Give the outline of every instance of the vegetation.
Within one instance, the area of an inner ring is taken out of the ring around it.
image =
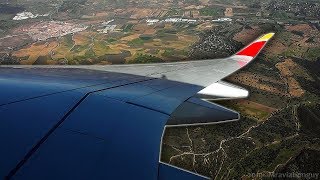
[[[294,33],[293,34],[303,37],[304,33],[302,31],[298,31],[294,30],[290,32]]]
[[[166,49],[165,49],[164,53],[162,55],[166,57],[169,57],[174,55],[174,49],[172,48],[168,48]]]
[[[277,11],[275,12],[271,15],[275,18],[284,19],[288,19],[289,17],[289,16],[286,12],[282,11]]]
[[[69,0],[67,1],[63,1],[62,5],[59,8],[59,10],[64,12],[65,11],[71,12],[70,11],[70,10],[75,11],[73,10],[79,9],[80,6],[85,4],[86,2],[86,0]]]
[[[171,9],[167,12],[166,16],[170,17],[171,16],[178,16],[184,14],[182,13],[184,12],[179,9]]]
[[[200,11],[200,15],[205,16],[222,16],[224,12],[224,9],[220,7],[205,7],[207,8],[202,8]]]
[[[141,35],[140,38],[141,39],[145,41],[151,40],[152,38],[152,36],[145,35]]]
[[[123,28],[123,32],[130,32],[132,29],[134,25],[135,24],[126,24]]]
[[[108,38],[106,41],[106,42],[111,43],[112,43],[117,41],[117,39],[113,38]]]
[[[312,105],[300,106],[298,109],[299,120],[300,118],[301,120],[301,131],[304,133],[316,138],[320,136],[320,114],[319,110],[320,108],[320,104],[316,104],[318,105]]]
[[[157,34],[164,34],[162,35],[169,34],[173,34],[173,35],[177,34],[178,31],[175,29],[160,29],[162,30],[158,30]]]
[[[163,60],[162,59],[152,55],[148,54],[138,54],[136,58],[133,58],[135,59],[128,62],[130,64],[135,64],[150,63],[154,63],[163,62]]]
[[[7,4],[0,4],[0,13],[1,15],[6,14],[15,14],[17,13],[25,10],[25,8],[18,6],[14,6]]]
[[[287,46],[289,46],[292,42],[292,34],[289,32],[280,32],[279,35],[276,36],[278,36],[281,43]]]
[[[143,45],[145,41],[144,40],[140,38],[135,38],[137,39],[134,39],[128,42],[128,45],[131,46],[142,46]]]
[[[320,47],[316,47],[314,48],[310,48],[305,54],[305,58],[309,59],[310,60],[314,60],[312,61],[319,60],[320,58]]]

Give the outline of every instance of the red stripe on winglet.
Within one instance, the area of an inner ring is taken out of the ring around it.
[[[261,42],[256,42],[250,45],[241,51],[236,54],[238,55],[242,55],[254,57],[256,56],[266,43],[265,41],[259,41]]]

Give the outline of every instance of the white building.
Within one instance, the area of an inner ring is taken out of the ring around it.
[[[230,18],[219,18],[215,20],[212,20],[212,22],[230,22],[233,20]]]
[[[111,32],[115,30],[113,29],[115,29],[117,25],[106,25],[105,30],[104,28],[102,32],[105,33]]]
[[[45,14],[41,15],[38,14],[34,15],[33,13],[29,12],[24,12],[20,13],[17,13],[15,17],[14,16],[13,20],[23,20],[31,18],[31,19],[39,17],[43,16],[41,17],[49,16],[49,14]]]

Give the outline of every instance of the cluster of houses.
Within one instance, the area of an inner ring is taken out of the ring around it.
[[[204,21],[202,20],[191,19],[181,18],[168,18],[163,20],[155,19],[147,19],[146,21],[148,25],[152,25],[158,23],[176,23],[180,22],[185,23],[195,23],[199,21]],[[217,18],[219,19],[210,20],[213,22],[230,22],[233,20],[230,18]]]

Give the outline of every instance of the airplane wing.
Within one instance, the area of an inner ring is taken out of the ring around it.
[[[85,68],[113,72],[123,73],[144,76],[148,77],[159,78],[202,86],[206,87],[232,74],[248,64],[256,57],[266,44],[274,35],[274,33],[269,33],[262,36],[232,56],[227,58],[190,61],[167,63],[142,64],[122,65],[108,65],[100,66],[102,65],[82,66],[68,66],[75,68]]]
[[[194,61],[189,62],[141,65],[74,67],[61,68],[53,67],[0,67],[0,143],[4,146],[0,147],[0,177],[7,179],[153,179],[207,179],[205,177],[159,162],[161,143],[163,133],[165,126],[194,125],[239,120],[239,114],[233,111],[215,104],[199,99],[205,95],[211,99],[225,96],[235,98],[243,96],[232,96],[232,92],[242,92],[244,95],[246,91],[229,84],[218,81],[238,70],[254,59],[273,34],[266,34],[230,58],[216,60]],[[225,88],[230,90],[228,95],[216,92],[214,87]]]

